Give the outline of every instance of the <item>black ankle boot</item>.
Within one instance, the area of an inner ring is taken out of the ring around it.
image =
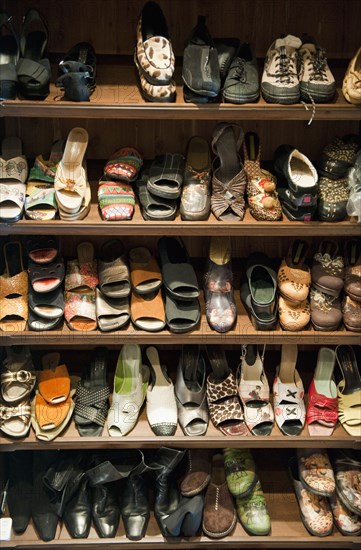
[[[35,451],[33,458],[33,486],[32,509],[32,516],[35,527],[41,539],[46,542],[54,539],[58,523],[58,515],[52,508],[49,494],[43,482],[43,477],[52,464],[57,460],[58,455],[58,451]]]
[[[7,492],[7,502],[10,515],[12,519],[12,527],[15,533],[19,534],[25,531],[29,523],[31,516],[31,508],[33,485],[33,453],[30,451],[15,451],[17,452],[7,453],[7,478],[9,481]]]
[[[120,518],[120,509],[118,495],[119,491],[117,483],[107,483],[109,484],[100,485],[92,489],[92,515],[95,527],[100,538],[115,538],[119,526]]]
[[[63,519],[66,527],[69,533],[72,538],[87,538],[90,531],[92,515],[92,510],[91,491],[88,485],[88,480],[84,477],[80,483],[78,490],[66,506],[63,515]]]

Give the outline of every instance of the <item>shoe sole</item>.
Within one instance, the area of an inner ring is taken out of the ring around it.
[[[230,96],[223,94],[223,100],[228,103],[241,104],[249,103],[253,103],[257,101],[259,98],[260,93],[258,93],[251,96],[245,97],[238,97],[238,98]]]
[[[267,92],[265,92],[262,87],[262,95],[266,102],[270,103],[281,104],[290,104],[299,103],[300,101],[300,95],[294,96],[289,96],[281,97],[277,95],[271,95]]]
[[[316,324],[311,320],[311,322],[313,326],[317,331],[324,332],[337,331],[337,330],[340,324],[334,325],[331,327],[323,327],[319,326]]]

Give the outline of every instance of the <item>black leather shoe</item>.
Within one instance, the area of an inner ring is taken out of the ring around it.
[[[34,452],[33,461],[33,487],[32,510],[32,516],[35,527],[41,539],[46,542],[53,540],[55,536],[58,523],[58,516],[52,507],[49,494],[43,482],[43,477],[50,467],[58,458],[58,451],[40,451]]]
[[[72,498],[67,504],[64,511],[63,518],[66,527],[69,533],[72,538],[86,538],[88,537],[91,525],[92,511],[91,492],[88,486],[88,479],[83,478],[79,486],[78,490]]]
[[[150,509],[147,494],[147,486],[142,476],[138,475],[132,475],[125,480],[122,492],[122,497],[121,512],[125,529],[126,536],[131,540],[141,540],[145,535],[150,515]]]
[[[120,508],[118,498],[118,483],[108,483],[108,484],[95,487],[92,491],[92,515],[95,527],[100,538],[115,538],[119,526],[120,518]]]
[[[11,453],[7,453],[7,476],[9,483],[7,493],[7,502],[10,515],[12,519],[12,527],[15,533],[19,534],[25,532],[31,517],[31,507],[33,484],[33,453],[29,451],[18,451]]]

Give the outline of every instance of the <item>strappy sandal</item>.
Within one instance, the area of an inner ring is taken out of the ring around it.
[[[28,238],[26,242],[26,250],[29,257],[34,263],[42,264],[46,264],[54,261],[58,254],[58,245],[56,240],[54,237],[45,235],[36,236]]]
[[[94,248],[92,244],[87,242],[78,244],[77,251],[78,256],[76,260],[71,260],[67,262],[67,273],[65,279],[65,303],[64,316],[68,326],[71,330],[84,331],[88,331],[95,330],[97,326],[96,317],[96,302],[95,289],[98,283],[97,262],[94,258]]]
[[[16,137],[7,137],[2,140],[1,147],[1,156],[0,161],[1,165],[0,182],[0,222],[8,223],[12,223],[16,222],[22,218],[25,201],[26,187],[25,183],[28,175],[28,166],[26,158],[22,153],[22,143],[20,139]]]
[[[263,348],[262,356],[260,356],[256,345],[243,345],[238,378],[238,390],[244,409],[244,415],[245,421],[249,429],[254,435],[263,436],[269,435],[273,429],[274,419],[274,415],[270,401],[270,392],[269,385],[264,370],[264,361],[265,345]]]
[[[100,330],[105,332],[117,330],[123,327],[129,322],[130,318],[129,300],[128,297],[122,298],[111,298],[104,296],[98,288],[96,290],[96,310],[97,322]]]
[[[239,399],[237,384],[235,376],[229,369],[224,351],[216,346],[207,346],[207,352],[213,372],[207,377],[207,398],[209,414],[213,424],[224,434],[230,436],[244,436],[248,433],[243,414],[241,403]]]
[[[22,438],[26,436],[30,429],[31,415],[30,401],[24,401],[16,406],[5,406],[0,404],[0,429],[3,433],[12,437]]]
[[[215,128],[213,132],[212,149],[216,156],[213,167],[211,207],[213,213],[217,219],[227,221],[235,221],[243,219],[245,211],[245,205],[244,194],[246,186],[246,174],[243,167],[238,153],[243,140],[243,131],[238,126],[227,123],[219,123]]]
[[[261,148],[258,135],[253,132],[247,132],[245,136],[243,144],[244,162],[244,168],[247,178],[247,199],[251,214],[257,221],[276,221],[281,219],[282,215],[282,210],[276,189],[277,180],[271,173],[265,170],[261,169],[260,163],[261,159]]]
[[[19,57],[19,44],[18,37],[13,24],[13,18],[3,11],[0,15],[0,54],[1,58],[0,71],[1,75],[0,80],[0,100],[15,100],[17,92],[17,76],[16,67]],[[6,30],[3,34],[1,30],[3,28]]]
[[[59,140],[54,143],[48,160],[45,160],[42,155],[37,156],[30,171],[26,189],[25,215],[29,219],[41,221],[48,221],[54,219],[58,210],[58,206],[55,196],[54,180],[57,166],[61,159],[63,152],[64,140]]]
[[[64,262],[62,258],[58,258],[56,261],[42,265],[30,261],[28,266],[29,280],[34,291],[38,293],[46,293],[51,292],[58,288],[62,283],[64,279],[64,274],[65,270],[64,266]]]
[[[28,275],[24,268],[22,258],[22,248],[19,241],[6,243],[3,248],[6,270],[4,274],[0,277],[0,329],[3,331],[24,331],[28,317]]]
[[[128,296],[131,290],[130,277],[128,264],[125,257],[123,243],[118,239],[111,239],[103,244],[100,251],[99,270],[99,288],[105,296],[112,298],[123,298]]]
[[[58,77],[54,85],[64,90],[64,95],[63,99],[67,101],[89,101],[90,96],[95,88],[96,66],[96,55],[94,49],[90,43],[86,42],[80,42],[73,46],[61,60],[58,69]]]
[[[337,387],[338,407],[338,417],[341,424],[348,434],[354,437],[361,437],[361,378],[358,369],[356,357],[352,346],[341,345],[336,347],[336,358],[342,373],[343,379],[339,383]]]
[[[141,168],[143,164],[143,160],[138,150],[133,147],[123,147],[115,151],[107,163],[104,170],[105,176],[112,181],[116,180],[124,181],[130,183],[137,179]]]
[[[49,59],[44,57],[48,41],[48,28],[45,20],[38,10],[34,9],[29,9],[25,16],[20,41],[21,56],[17,64],[17,68],[19,92],[25,99],[40,100],[45,99],[49,93],[49,87],[51,76],[51,69]]]
[[[334,350],[329,348],[321,347],[318,353],[316,370],[308,391],[307,425],[310,435],[319,437],[326,436],[331,436],[336,426],[338,416],[337,409],[337,398],[336,385],[333,379],[333,373],[336,359]]]
[[[42,357],[42,369],[38,373],[38,388],[39,392],[46,402],[55,405],[65,402],[68,398],[70,391],[70,378],[66,364],[59,364],[60,360],[60,354],[57,352],[51,352]]]
[[[306,411],[304,401],[304,389],[302,381],[296,367],[298,350],[296,345],[282,345],[281,359],[280,366],[277,368],[273,386],[274,408],[276,423],[284,435],[295,436],[300,434],[304,426],[306,418]]]
[[[34,388],[36,381],[36,377],[32,360],[29,348],[24,346],[12,347],[6,348],[7,355],[2,364],[2,373],[0,378],[1,388],[1,396],[5,403],[10,404],[16,404],[28,398]]]
[[[175,393],[177,400],[178,415],[179,423],[185,435],[192,436],[201,436],[206,433],[208,425],[208,414],[206,398],[206,367],[204,358],[197,346],[184,346],[178,363],[177,376],[175,387]]]
[[[195,272],[190,262],[186,248],[180,238],[176,237],[161,237],[158,242],[158,248],[164,285],[167,291],[172,298],[176,300],[193,300],[199,297],[199,288]]]
[[[135,204],[135,196],[132,186],[124,182],[106,181],[102,178],[99,182],[98,193],[98,201],[102,219],[106,221],[111,221],[130,220],[133,216]]]
[[[142,295],[157,291],[162,286],[162,275],[157,261],[148,249],[144,247],[137,247],[129,250],[130,270],[130,275],[132,286],[135,292]]]
[[[98,348],[89,366],[84,372],[78,384],[76,392],[76,401],[74,417],[76,426],[80,435],[93,437],[101,435],[106,421],[109,405],[110,388],[107,382],[107,372],[108,354],[106,348]]]

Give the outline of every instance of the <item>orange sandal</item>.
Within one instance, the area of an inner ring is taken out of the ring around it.
[[[56,428],[63,423],[67,416],[71,405],[71,398],[69,394],[65,401],[60,402],[56,404],[51,404],[47,401],[44,398],[40,393],[36,393],[35,403],[36,419],[41,430],[45,431],[52,430]]]
[[[50,353],[44,356],[42,360],[43,370],[38,372],[38,388],[41,395],[44,400],[52,405],[56,405],[64,402],[68,399],[70,390],[70,377],[66,365],[58,365],[60,357],[60,353],[54,352],[55,353]]]

